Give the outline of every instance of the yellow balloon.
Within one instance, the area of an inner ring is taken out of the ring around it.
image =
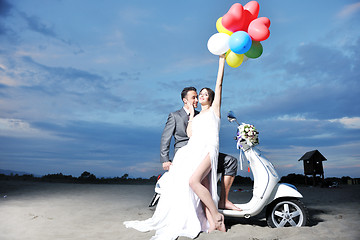
[[[229,50],[226,54],[226,61],[230,67],[236,68],[240,66],[242,63],[244,59],[244,54],[237,54]]]
[[[221,17],[217,20],[216,25],[216,27],[219,33],[225,33],[231,36],[234,33],[228,30],[223,26],[221,20],[222,22],[222,17]]]

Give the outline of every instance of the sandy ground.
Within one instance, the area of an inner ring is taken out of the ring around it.
[[[81,184],[40,183],[0,181],[0,240],[37,239],[35,240],[64,239],[100,239],[104,240],[127,239],[137,240],[142,239],[149,239],[155,232],[142,233],[132,229],[126,229],[121,222],[126,220],[145,219],[151,217],[154,210],[147,207],[153,194],[154,186],[150,185],[103,185]],[[279,239],[360,239],[360,185],[342,185],[338,188],[299,187],[299,191],[305,196],[303,200],[309,211],[312,222],[310,226],[298,228],[292,228],[272,229],[267,226],[264,213],[250,219],[236,218],[227,218],[225,222],[228,228],[227,233],[215,232],[209,234],[203,233],[196,239],[249,239],[253,240],[268,239],[274,240]],[[236,203],[244,203],[250,199],[251,192],[238,192],[230,192],[230,199]],[[244,189],[251,189],[251,186],[245,186]],[[179,240],[188,238],[180,237]]]

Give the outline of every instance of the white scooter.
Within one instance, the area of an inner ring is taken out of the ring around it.
[[[274,228],[285,227],[290,227],[294,226],[298,227],[305,226],[308,222],[308,212],[305,206],[299,199],[304,197],[297,191],[296,186],[284,183],[279,183],[279,177],[275,169],[268,159],[264,157],[258,149],[245,142],[241,142],[241,150],[244,154],[249,164],[252,171],[254,181],[253,190],[253,195],[250,201],[244,204],[234,204],[243,211],[229,210],[218,210],[226,216],[237,217],[242,217],[249,218],[258,214],[266,207],[266,219],[269,226]],[[155,194],[149,206],[150,207],[155,206],[161,194],[161,186],[166,184],[166,174],[158,180],[155,189]],[[241,125],[237,122],[236,118],[232,112],[229,112],[228,119],[231,122],[235,122],[239,125],[238,130],[237,139],[239,143],[239,130]]]

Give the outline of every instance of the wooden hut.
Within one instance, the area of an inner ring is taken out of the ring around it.
[[[316,183],[316,175],[320,175],[320,176],[323,182],[324,180],[324,173],[323,166],[322,162],[327,160],[318,150],[315,150],[307,152],[297,161],[303,161],[304,166],[305,184],[307,184],[306,177],[308,175],[312,175],[313,179],[313,184],[315,187]]]

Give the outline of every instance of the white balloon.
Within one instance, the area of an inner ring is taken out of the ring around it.
[[[229,44],[229,40],[230,36],[228,34],[222,33],[216,33],[209,38],[207,45],[208,49],[212,54],[216,55],[220,55],[225,53],[230,49]]]

